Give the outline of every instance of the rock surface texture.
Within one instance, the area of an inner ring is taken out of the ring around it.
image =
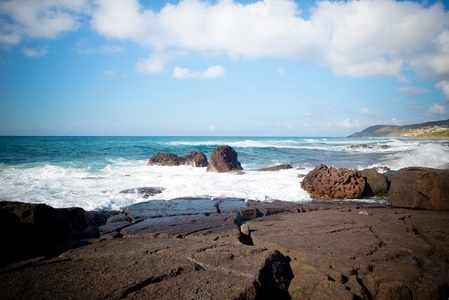
[[[365,189],[365,180],[363,179],[359,170],[349,170],[345,168],[338,168],[338,169],[321,164],[306,175],[301,183],[301,187],[308,192],[314,197],[320,197],[329,199],[344,198],[350,199],[357,198],[361,198]]]
[[[150,166],[156,165],[163,166],[169,166],[190,165],[196,167],[207,167],[208,163],[207,158],[203,152],[192,151],[189,155],[182,157],[169,153],[157,153],[151,157],[147,165]]]
[[[290,299],[448,299],[449,292],[449,212],[407,210],[403,209],[373,208],[361,209],[318,210],[303,214],[283,214],[265,217],[247,222],[254,247],[264,247],[268,249],[276,249],[291,259],[290,265],[294,276],[288,288]]]
[[[4,299],[269,299],[447,299],[449,292],[449,212],[382,208],[352,205],[302,205],[280,201],[267,203],[230,198],[219,199],[183,198],[166,201],[155,200],[130,206],[108,218],[108,222],[100,228],[101,238],[88,240],[86,245],[65,252],[57,256],[40,257],[7,265],[0,269],[0,288]]]
[[[210,162],[207,168],[207,172],[218,172],[218,173],[234,171],[239,171],[243,170],[240,163],[237,158],[237,152],[232,148],[228,146],[221,146],[211,152]]]
[[[392,206],[397,207],[402,207],[418,209],[443,210],[449,210],[449,170],[445,170],[416,167],[410,167],[398,171],[392,178],[389,196],[390,201]]]

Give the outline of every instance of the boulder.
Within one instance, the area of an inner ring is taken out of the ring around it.
[[[184,156],[185,162],[185,164],[189,164],[193,166],[194,167],[207,167],[208,165],[207,157],[205,156],[203,152],[199,152],[193,151],[188,155]]]
[[[149,166],[157,165],[160,166],[173,166],[186,165],[190,165],[194,167],[206,167],[208,164],[207,159],[203,152],[192,151],[189,155],[182,157],[169,153],[159,153],[159,152],[152,156],[147,164]]]
[[[388,197],[388,185],[387,178],[382,174],[378,173],[377,168],[372,168],[370,169],[366,169],[361,171],[361,176],[365,179],[366,183],[365,192],[365,196],[369,196]]]
[[[230,147],[226,145],[227,146],[221,146],[216,149],[211,153],[211,157],[210,162],[207,168],[207,172],[215,172],[220,173],[224,172],[237,171],[243,170],[240,163],[237,159],[237,152]]]
[[[4,247],[4,255],[0,256],[0,265],[6,264],[23,259],[57,252],[69,241],[95,237],[99,236],[97,227],[106,222],[107,216],[100,212],[87,212],[80,208],[72,208],[56,209],[44,204],[32,204],[17,202],[12,202],[2,201],[0,204],[0,226],[7,229],[7,233],[3,235],[2,240]]]
[[[258,169],[258,172],[271,171],[276,171],[288,169],[292,169],[293,167],[289,164],[281,164],[283,165],[279,165],[271,167]]]
[[[321,164],[305,176],[301,183],[301,187],[308,192],[314,197],[320,197],[329,199],[342,198],[354,199],[362,197],[365,187],[365,182],[359,170],[349,170],[345,168],[338,168],[338,169]]]
[[[392,178],[389,197],[392,207],[401,207],[417,209],[440,210],[449,210],[449,170],[445,170],[417,167],[409,167],[398,171]]]

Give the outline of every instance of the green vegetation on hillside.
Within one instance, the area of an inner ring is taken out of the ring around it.
[[[414,124],[402,126],[388,125],[377,125],[369,127],[362,131],[353,134],[349,137],[384,137],[425,138],[441,138],[445,139],[449,138],[449,119],[447,120],[437,121],[433,122],[429,122],[418,124]]]

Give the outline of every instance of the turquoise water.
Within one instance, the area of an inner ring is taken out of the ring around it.
[[[361,169],[376,166],[386,166],[392,169],[414,166],[449,168],[449,142],[424,140],[309,137],[305,138],[255,137],[0,137],[0,198],[4,200],[43,203],[58,207],[79,206],[89,209],[116,209],[143,200],[137,195],[119,194],[122,189],[144,186],[160,186],[167,189],[157,199],[170,199],[183,196],[236,197],[266,201],[277,199],[302,202],[311,200],[308,194],[300,189],[300,177],[321,163],[332,166]],[[234,148],[245,171],[244,175],[206,173],[204,168],[180,167],[146,167],[147,160],[157,152],[167,152],[182,156],[192,151],[203,151],[209,159],[211,151],[222,145],[228,145]],[[296,169],[266,174],[258,173],[257,169],[289,162]]]

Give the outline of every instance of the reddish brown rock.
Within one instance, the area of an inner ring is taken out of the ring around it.
[[[157,153],[151,157],[147,165],[150,166],[156,165],[161,166],[172,166],[187,165],[191,165],[194,167],[206,167],[208,164],[207,159],[203,152],[192,151],[189,155],[182,157],[169,153]]]
[[[390,189],[389,199],[393,207],[402,207],[418,209],[441,210],[449,210],[449,170],[444,170],[416,167],[411,167],[409,168],[401,169],[393,176]]]
[[[220,173],[224,172],[237,171],[243,170],[240,163],[237,159],[237,152],[233,149],[227,145],[225,146],[221,146],[219,147],[211,153],[211,157],[210,162],[207,168],[207,172],[215,172]]]
[[[300,186],[314,197],[320,197],[329,199],[342,198],[346,198],[353,199],[362,197],[365,187],[365,180],[363,179],[359,170],[349,170],[345,168],[338,168],[338,169],[321,164],[305,176]]]

